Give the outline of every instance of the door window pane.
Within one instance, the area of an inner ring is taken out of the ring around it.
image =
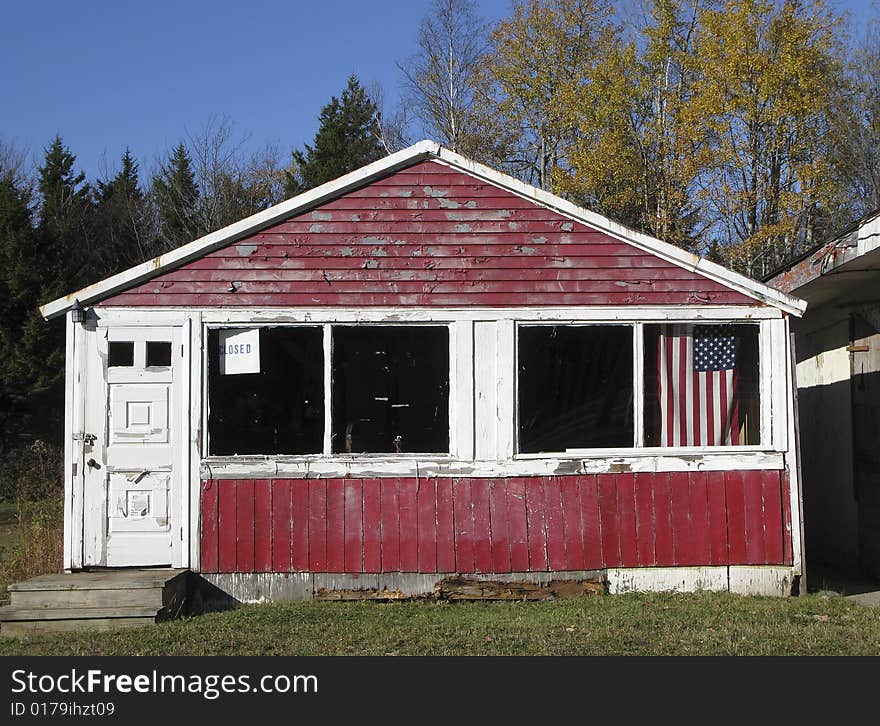
[[[112,341],[108,343],[108,367],[132,367],[134,364],[134,343],[130,341]]]
[[[165,341],[148,341],[146,344],[146,367],[166,367],[171,366],[171,342]]]

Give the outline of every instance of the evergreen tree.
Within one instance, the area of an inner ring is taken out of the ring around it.
[[[57,135],[45,151],[44,164],[38,168],[37,186],[40,197],[36,227],[32,222],[29,195],[7,177],[0,186],[0,244],[5,288],[2,332],[0,336],[2,351],[0,370],[8,414],[13,420],[3,422],[4,431],[25,438],[58,439],[61,435],[63,416],[64,327],[62,318],[48,323],[39,315],[38,305],[52,300],[84,284],[91,275],[86,264],[92,220],[91,190],[85,182],[85,176],[74,169],[75,157]]]
[[[304,150],[294,150],[293,155],[294,169],[286,175],[286,191],[288,195],[294,195],[346,174],[385,155],[378,133],[378,110],[376,104],[368,97],[355,75],[351,75],[340,99],[334,96],[323,108],[320,115],[320,125],[312,146],[306,144]]]
[[[31,199],[28,191],[21,188],[11,173],[0,177],[0,454],[15,443],[22,419],[27,411],[27,396],[20,386],[22,368],[16,345],[21,335],[22,321],[31,314],[35,301],[29,298],[32,277],[25,274],[28,255],[36,243],[31,210]]]
[[[148,224],[144,193],[140,187],[138,164],[127,148],[121,159],[121,169],[110,180],[97,182],[97,217],[96,222],[98,242],[94,248],[95,267],[102,278],[143,261],[155,251]]]
[[[173,151],[170,158],[153,180],[153,189],[159,219],[161,240],[164,246],[169,249],[179,246],[199,237],[197,218],[197,209],[200,195],[189,155],[184,144],[180,143]]]
[[[45,150],[44,165],[38,168],[38,189],[41,200],[39,211],[38,228],[40,244],[34,252],[34,269],[39,270],[40,290],[45,299],[52,299],[91,281],[90,276],[84,269],[89,249],[89,228],[92,209],[92,190],[85,181],[85,174],[74,169],[75,157],[64,144],[60,136],[56,137]]]

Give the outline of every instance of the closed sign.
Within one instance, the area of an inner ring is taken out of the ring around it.
[[[219,358],[221,375],[253,373],[260,373],[260,347],[259,329],[249,330],[219,330],[220,354]]]

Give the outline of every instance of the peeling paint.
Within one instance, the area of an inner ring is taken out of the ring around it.
[[[314,220],[325,221],[332,221],[332,214],[327,212],[313,211],[311,214],[311,218]]]
[[[542,236],[538,236],[540,237],[535,237],[531,239],[531,242],[535,244],[543,244],[547,242],[547,238]]]
[[[380,237],[370,236],[361,238],[360,243],[368,245],[382,245],[386,244],[387,240]]]
[[[449,193],[448,190],[435,189],[430,186],[424,186],[423,191],[425,195],[435,198],[440,198],[448,196]]]
[[[363,264],[363,269],[376,269],[379,267],[379,263],[375,260],[368,260]]]
[[[465,203],[465,207],[469,209],[474,209],[478,206],[475,200],[470,200]]]
[[[398,196],[407,198],[412,196],[412,191],[408,189],[404,189],[399,191],[398,192]]]
[[[350,221],[355,222],[359,222],[361,217],[357,214],[352,214],[350,218]]]
[[[440,198],[439,203],[441,208],[450,209],[457,209],[461,207],[460,203],[454,200]]]
[[[345,257],[349,257],[353,256],[354,252],[352,247],[341,247],[338,251],[339,255]]]
[[[313,224],[309,227],[309,231],[312,233],[318,233],[322,231],[323,229],[323,225],[319,224]]]
[[[508,227],[510,231],[516,231],[519,229],[519,225],[517,222],[511,221],[512,222],[508,222]]]
[[[471,225],[467,224],[459,224],[455,226],[455,231],[461,233],[468,233],[473,231]]]
[[[239,256],[246,257],[252,255],[257,249],[259,245],[253,244],[240,244],[236,246],[236,250]]]
[[[569,231],[569,232],[573,230],[573,223],[571,222],[565,222],[561,224],[560,228],[564,231]]]

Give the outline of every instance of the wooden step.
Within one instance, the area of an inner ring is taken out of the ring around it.
[[[0,635],[21,635],[87,629],[104,629],[147,625],[184,614],[187,603],[189,571],[167,569],[107,570],[40,576],[9,586],[11,604],[0,609]]]
[[[151,606],[158,610],[163,604],[163,587],[132,589],[105,589],[95,590],[87,589],[67,590],[32,590],[17,592],[10,592],[10,602],[11,606],[35,609],[47,609],[62,608],[66,606],[77,608],[94,608],[120,606]]]
[[[4,622],[11,621],[50,620],[89,619],[103,619],[119,617],[155,619],[159,612],[156,608],[150,607],[137,606],[102,608],[50,608],[30,609],[11,606],[0,607],[0,621]]]

